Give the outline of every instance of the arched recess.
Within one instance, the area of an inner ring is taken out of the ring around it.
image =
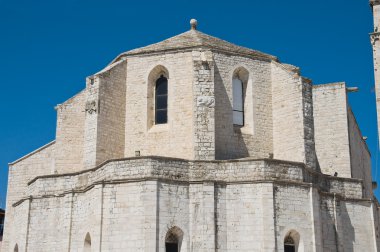
[[[165,252],[180,252],[184,233],[183,232],[181,229],[176,226],[175,226],[168,230],[168,231],[165,238]]]
[[[89,233],[87,233],[84,240],[84,247],[83,252],[91,252],[91,237]]]
[[[248,70],[244,66],[239,66],[233,71],[232,78],[232,118],[234,126],[242,127],[241,128],[243,132],[253,134],[253,128],[254,118],[253,107],[254,109],[253,100],[252,85],[250,75]]]
[[[156,85],[164,82],[163,80],[167,79],[166,80],[167,89],[166,94],[167,94],[166,101],[167,115],[167,122],[169,119],[169,114],[170,110],[169,101],[169,72],[166,67],[165,67],[161,65],[156,65],[150,72],[148,76],[147,95],[147,128],[149,129],[154,125],[156,124],[156,89]],[[160,98],[163,98],[162,93]]]
[[[16,244],[14,248],[14,252],[19,252],[18,244]]]
[[[288,231],[284,238],[284,252],[304,252],[303,243],[301,239],[300,235],[297,231],[293,230],[289,231]]]

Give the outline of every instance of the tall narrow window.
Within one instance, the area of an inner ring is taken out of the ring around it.
[[[14,252],[18,252],[19,251],[18,246],[18,244],[16,244],[14,248]]]
[[[234,125],[243,126],[244,124],[244,110],[243,91],[243,82],[238,78],[233,78],[233,84],[232,82],[233,88],[233,123]]]
[[[167,117],[168,97],[168,80],[162,74],[161,77],[156,81],[155,92],[155,124],[163,124],[167,123]]]
[[[84,243],[84,247],[83,251],[86,252],[91,252],[91,238],[89,233],[87,233],[85,239]]]
[[[291,238],[293,237],[287,236],[284,242],[284,252],[296,252],[295,243],[293,239]]]

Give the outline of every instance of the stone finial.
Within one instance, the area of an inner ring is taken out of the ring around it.
[[[197,20],[196,19],[192,19],[190,20],[191,30],[196,30],[197,28]]]

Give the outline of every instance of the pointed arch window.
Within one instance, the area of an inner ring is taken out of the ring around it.
[[[165,239],[165,252],[180,252],[181,250],[181,245],[184,233],[183,232],[181,229],[175,226],[174,225],[167,233]]]
[[[284,252],[296,252],[296,248],[295,243],[292,237],[291,236],[287,236],[284,242]]]
[[[84,243],[84,247],[83,251],[86,252],[91,252],[91,237],[89,233],[87,233],[85,239]]]
[[[14,248],[14,252],[18,252],[19,251],[18,246],[18,244],[16,244]]]
[[[167,78],[162,75],[161,76],[160,78],[156,80],[155,91],[155,124],[163,124],[167,123],[167,119],[168,119],[167,115],[168,109],[168,82]]]
[[[244,105],[243,94],[244,96],[243,89],[243,83],[239,78],[235,77],[232,82],[233,88],[233,124],[239,126],[244,126]]]
[[[179,252],[178,246],[179,248],[179,243],[178,239],[174,234],[170,233],[166,238],[165,245],[166,252]]]

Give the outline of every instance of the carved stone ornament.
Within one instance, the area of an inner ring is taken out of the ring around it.
[[[371,39],[371,44],[374,45],[375,45],[376,42],[380,40],[380,32],[374,32],[376,33],[372,33],[370,37]]]
[[[93,101],[87,101],[85,107],[85,111],[90,114],[96,113],[97,111],[97,101],[95,100],[91,100]]]
[[[215,106],[215,98],[212,96],[201,96],[197,98],[197,106],[204,106],[210,108],[216,107]]]

